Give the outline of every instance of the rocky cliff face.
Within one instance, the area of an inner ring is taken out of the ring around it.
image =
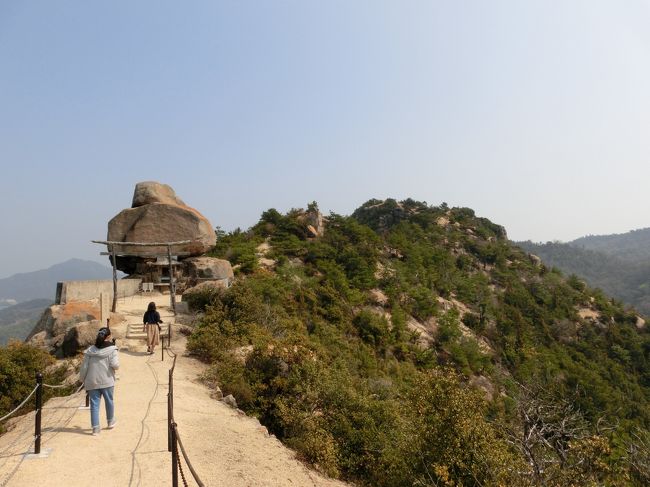
[[[137,184],[133,196],[132,207],[121,211],[108,224],[108,240],[122,242],[152,242],[190,241],[190,243],[175,247],[171,250],[176,253],[194,256],[203,254],[216,244],[216,235],[210,222],[198,211],[188,206],[178,197],[170,186],[156,182],[148,181]],[[137,247],[125,245],[115,250],[127,252],[134,256],[117,257],[117,268],[129,274],[134,273],[139,258],[168,252],[165,247]]]
[[[31,344],[43,348],[59,358],[70,357],[75,355],[80,351],[94,343],[97,332],[101,326],[106,326],[99,321],[100,314],[98,300],[90,301],[76,301],[61,305],[53,305],[46,308],[38,322],[25,341]],[[111,323],[115,324],[124,321],[122,317],[115,313],[110,313]]]

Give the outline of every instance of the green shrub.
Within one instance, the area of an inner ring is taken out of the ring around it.
[[[42,349],[16,341],[12,341],[5,347],[0,347],[0,417],[13,409],[29,395],[36,383],[35,377],[37,372],[44,373],[44,383],[60,384],[64,377],[64,366],[53,369],[49,367],[55,363],[55,359]],[[70,389],[44,389],[44,400],[58,393],[69,393]],[[23,409],[33,408],[33,403]]]
[[[362,340],[379,348],[385,348],[391,340],[390,332],[388,322],[386,318],[375,313],[369,310],[362,310],[354,317],[353,322]]]
[[[223,293],[223,289],[210,286],[204,286],[198,289],[193,289],[189,292],[183,293],[183,300],[188,303],[188,307],[193,311],[204,311],[208,306],[212,305],[219,300]]]
[[[452,308],[444,314],[439,320],[438,327],[438,339],[443,344],[455,342],[461,335],[459,324],[459,314],[456,308]]]

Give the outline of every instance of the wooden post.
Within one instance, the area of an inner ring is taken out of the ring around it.
[[[36,389],[35,424],[35,440],[34,453],[38,455],[41,453],[41,432],[42,410],[43,388],[43,376],[39,371],[36,375],[37,391]]]
[[[176,315],[175,287],[174,275],[174,271],[173,267],[171,249],[171,245],[167,245],[168,256],[169,270],[170,280],[169,284],[170,294],[170,304],[172,308],[174,315]]]
[[[172,457],[172,487],[178,487],[178,461],[179,463],[177,447],[176,422],[172,422]]]
[[[173,417],[172,402],[172,391],[171,386],[173,378],[172,377],[173,371],[170,369],[168,372],[169,377],[168,381],[169,387],[168,386],[167,403],[167,415],[168,437],[168,452],[172,452],[172,430],[171,425],[173,420],[172,415]]]
[[[113,295],[112,308],[112,312],[116,312],[117,300],[117,277],[116,262],[116,258],[115,247],[111,244],[110,249],[112,257],[112,264],[113,286]]]

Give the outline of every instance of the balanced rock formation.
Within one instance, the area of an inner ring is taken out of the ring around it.
[[[187,244],[174,246],[172,250],[173,254],[202,255],[216,244],[216,234],[210,222],[198,211],[188,206],[178,197],[170,186],[155,182],[149,181],[136,184],[131,208],[124,209],[108,222],[108,240],[116,242],[160,242],[191,241]],[[167,252],[166,247],[141,247],[124,245],[116,248],[117,252],[128,252],[131,256],[118,256],[116,265],[119,269],[131,275],[135,270],[139,257],[146,257]]]

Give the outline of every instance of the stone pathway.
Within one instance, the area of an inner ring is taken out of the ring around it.
[[[115,392],[117,426],[112,430],[104,430],[96,437],[91,435],[89,411],[77,409],[84,404],[84,392],[50,400],[44,406],[42,450],[50,454],[45,458],[31,458],[24,456],[33,443],[33,412],[13,421],[13,429],[0,438],[0,487],[47,486],[131,487],[135,486],[154,487],[171,485],[171,455],[167,450],[167,408],[168,374],[172,361],[168,354],[161,360],[160,348],[155,355],[146,355],[146,346],[143,340],[118,339],[121,366]],[[325,478],[297,461],[294,454],[266,432],[256,419],[248,417],[211,398],[208,389],[196,380],[206,366],[184,355],[185,339],[178,331],[180,325],[173,325],[172,349],[179,354],[174,375],[175,418],[182,441],[193,465],[206,486],[240,487],[293,486],[342,487],[348,484]],[[127,316],[127,322],[112,327],[116,336],[125,336],[128,323],[139,323],[148,301],[156,301],[164,321],[170,321],[169,296],[138,296],[118,302],[118,312]],[[196,485],[184,461],[183,466],[188,485]]]

